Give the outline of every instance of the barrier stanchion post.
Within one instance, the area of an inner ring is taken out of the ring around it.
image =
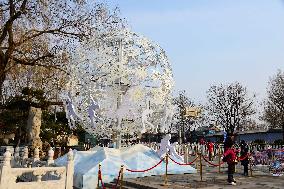
[[[167,156],[169,156],[167,152],[166,157],[166,166],[165,179],[165,186],[169,185],[168,184],[168,161],[169,157]]]
[[[252,158],[250,154],[249,158],[249,162],[250,170],[250,176],[252,177],[253,176],[252,163]]]
[[[218,171],[219,171],[220,174],[221,172],[221,153],[220,149],[221,151],[220,146],[219,144],[218,153],[218,159],[219,167],[218,165],[219,169]]]
[[[165,185],[168,185],[168,152],[166,155],[166,166],[165,179]]]
[[[195,161],[195,166],[198,172],[198,161]],[[196,158],[198,158],[198,153],[196,151],[195,154]]]
[[[189,151],[188,146],[185,146],[184,149],[184,162],[187,163],[189,162]]]
[[[97,185],[97,189],[99,189],[100,184],[99,184],[101,176],[101,164],[99,164],[98,177]]]
[[[165,177],[164,185],[163,183],[162,186],[169,186],[170,184],[168,182],[168,161],[169,157],[168,152],[165,157],[166,164]]]
[[[121,171],[120,169],[121,174],[120,185],[120,189],[124,188],[123,187],[123,171],[124,167],[125,166],[121,165]]]
[[[200,151],[199,156],[199,160],[200,166],[199,164],[200,168],[200,175],[201,181],[203,181],[202,172],[203,171],[202,168],[202,155]]]

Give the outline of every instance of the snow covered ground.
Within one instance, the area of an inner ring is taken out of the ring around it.
[[[127,168],[133,170],[144,170],[149,168],[157,164],[160,160],[160,159],[156,152],[149,148],[143,145],[139,144],[126,148],[116,149],[112,148],[108,148],[96,147],[88,151],[74,151],[74,161],[75,165],[74,176],[74,185],[79,188],[89,189],[94,188],[97,184],[97,176],[99,164],[101,164],[101,167],[103,182],[111,182],[115,178],[117,178],[121,165],[123,165]],[[124,170],[124,178],[134,178],[155,175],[165,175],[165,162],[164,162],[152,170],[146,172],[140,173],[134,173]],[[175,164],[169,159],[168,173],[171,174],[196,173],[196,170],[190,166],[180,166]],[[67,154],[55,160],[56,165],[65,165],[67,161]]]

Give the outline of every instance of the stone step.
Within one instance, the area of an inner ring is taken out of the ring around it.
[[[106,189],[115,189],[120,189],[120,185],[118,184],[116,188],[115,188],[116,184],[116,182],[113,182],[109,183],[105,183],[105,185]],[[136,189],[138,188],[134,188],[129,186],[123,185],[122,189]]]
[[[136,189],[160,189],[154,186],[150,186],[152,185],[150,183],[140,182],[136,180],[135,181],[131,180],[124,180],[123,183],[123,187],[131,188]],[[116,180],[116,178],[114,181],[115,184]]]

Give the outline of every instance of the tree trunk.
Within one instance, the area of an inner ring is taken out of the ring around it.
[[[3,104],[3,84],[6,78],[6,75],[4,71],[5,71],[5,66],[4,68],[1,64],[2,64],[0,61],[0,107],[1,107],[2,102]]]
[[[1,107],[2,102],[3,104],[3,85],[6,78],[6,76],[5,69],[6,65],[4,61],[2,56],[0,56],[0,107]],[[0,55],[4,54],[1,52],[0,52]]]

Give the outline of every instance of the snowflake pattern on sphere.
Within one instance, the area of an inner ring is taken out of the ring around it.
[[[172,106],[172,91],[174,83],[171,66],[164,50],[159,46],[146,38],[139,35],[127,29],[102,34],[84,42],[71,57],[71,64],[69,68],[69,81],[66,86],[66,93],[62,94],[62,99],[68,99],[69,95],[76,110],[80,117],[77,121],[83,126],[85,130],[91,134],[110,137],[114,131],[120,131],[121,134],[128,133],[132,135],[147,132],[153,132],[159,129],[164,132],[168,129],[171,119],[167,116],[172,116],[174,109]],[[142,115],[148,109],[154,112],[145,120]],[[145,129],[141,126],[145,121],[152,124],[146,124]],[[91,110],[90,106],[96,107]]]

